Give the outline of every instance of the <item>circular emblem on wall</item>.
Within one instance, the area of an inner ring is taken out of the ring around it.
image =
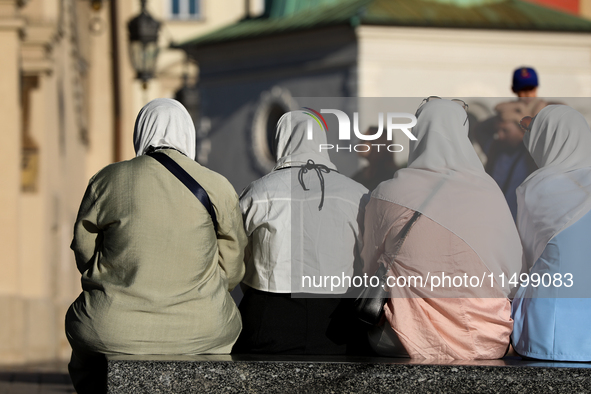
[[[275,132],[277,123],[281,116],[297,107],[290,93],[287,89],[275,85],[271,90],[265,91],[261,94],[260,98],[255,107],[251,125],[250,136],[251,158],[254,169],[262,175],[266,174],[271,171],[275,164],[275,158],[273,150]]]

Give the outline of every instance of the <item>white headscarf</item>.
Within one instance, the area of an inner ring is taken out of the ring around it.
[[[531,131],[525,134],[524,142],[536,163],[540,168],[529,176],[517,190],[518,208],[517,222],[523,245],[526,262],[530,269],[538,259],[549,241],[560,232],[573,224],[591,210],[591,131],[584,117],[574,109],[565,105],[551,105],[541,110],[531,125]]]
[[[278,122],[275,137],[275,147],[276,165],[273,169],[278,169],[288,167],[305,165],[308,160],[313,160],[315,164],[321,164],[326,166],[331,169],[336,170],[335,166],[330,160],[329,155],[326,149],[321,152],[319,150],[321,144],[327,144],[327,139],[325,130],[311,117],[303,111],[292,111],[283,115]],[[307,127],[310,120],[312,127],[312,139],[308,139]]]
[[[149,146],[164,146],[174,148],[180,151],[190,158],[195,160],[196,146],[196,134],[194,125],[191,116],[182,104],[176,100],[165,98],[159,98],[151,101],[142,108],[137,117],[134,130],[134,146],[137,157],[145,154]]]
[[[456,103],[444,99],[429,101],[417,110],[417,124],[413,129],[413,134],[417,137],[417,141],[410,141],[408,168],[397,171],[392,180],[381,183],[373,193],[372,197],[392,202],[420,212],[449,230],[462,239],[475,251],[486,266],[492,272],[500,288],[501,281],[499,276],[502,272],[509,278],[515,273],[520,273],[522,268],[522,252],[519,237],[509,209],[501,191],[493,179],[485,171],[468,137],[468,126],[464,109]],[[505,278],[504,294],[508,295],[511,289]]]

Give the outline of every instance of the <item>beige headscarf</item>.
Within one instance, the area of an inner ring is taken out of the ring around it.
[[[559,233],[573,224],[591,210],[591,131],[584,117],[574,109],[565,105],[551,105],[541,110],[531,125],[531,131],[525,134],[524,142],[536,163],[540,168],[529,176],[517,190],[518,208],[517,222],[523,245],[526,262],[530,269],[537,260],[549,241]]]
[[[417,141],[410,141],[410,148],[408,167],[397,171],[392,180],[384,182],[373,192],[372,197],[392,202],[420,212],[449,230],[462,239],[475,251],[494,276],[500,289],[502,284],[499,275],[503,273],[509,278],[515,273],[520,273],[522,268],[522,251],[518,234],[507,204],[501,191],[495,182],[485,171],[468,137],[468,124],[465,120],[466,113],[460,105],[448,100],[432,100],[421,106],[417,112],[417,124],[413,129],[413,134],[417,137]],[[510,292],[510,286],[505,278],[503,291],[507,296]]]
[[[151,101],[142,108],[137,117],[134,130],[134,146],[137,156],[143,155],[150,146],[158,147],[163,146],[174,148],[185,154],[188,158],[195,159],[196,147],[196,134],[194,125],[191,116],[182,104],[176,100],[165,98],[159,98]]]

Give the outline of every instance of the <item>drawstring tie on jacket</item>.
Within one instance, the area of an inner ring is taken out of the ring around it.
[[[321,198],[320,203],[318,209],[321,210],[323,206],[324,200],[324,178],[322,173],[328,173],[332,170],[325,165],[321,164],[316,164],[313,160],[309,159],[305,165],[300,166],[300,169],[298,173],[298,179],[300,184],[305,191],[309,190],[305,185],[303,177],[308,171],[315,170],[318,176],[320,181],[321,191]]]

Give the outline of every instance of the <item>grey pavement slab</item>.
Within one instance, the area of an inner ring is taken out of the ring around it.
[[[71,394],[75,393],[68,374],[66,363],[46,363],[39,364],[8,366],[0,366],[0,394]]]

